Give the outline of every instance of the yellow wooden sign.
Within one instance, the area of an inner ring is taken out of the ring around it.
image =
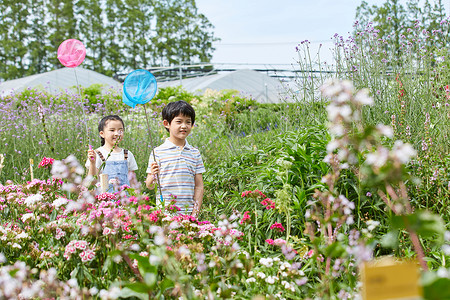
[[[420,271],[418,263],[414,261],[398,261],[391,257],[387,257],[373,261],[364,263],[361,268],[360,272],[362,284],[362,294],[363,300],[376,300],[399,299],[422,299],[422,290],[419,284]]]

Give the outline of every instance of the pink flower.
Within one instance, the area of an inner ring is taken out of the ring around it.
[[[262,205],[266,206],[266,209],[275,209],[275,202],[268,198],[267,198],[262,201],[261,202]]]
[[[91,261],[95,258],[95,252],[92,250],[88,249],[88,250],[83,251],[79,254],[80,258],[81,256],[82,262]]]
[[[274,245],[279,246],[286,244],[286,240],[279,238],[277,239],[275,239],[273,243]]]
[[[286,231],[285,230],[285,229],[282,225],[281,223],[273,223],[275,224],[271,225],[270,229],[276,230],[280,232]]]
[[[114,194],[105,192],[105,193],[100,194],[96,196],[96,199],[100,201],[103,201],[116,200],[116,196]]]
[[[244,214],[243,218],[241,219],[239,223],[241,224],[246,223],[251,223],[251,217],[249,213],[249,211],[246,211]]]
[[[53,158],[45,157],[43,157],[42,161],[39,163],[38,168],[48,168],[53,165],[54,160]]]
[[[271,245],[275,244],[274,243],[274,240],[272,239],[266,239],[265,242]]]
[[[248,196],[256,198],[259,196],[263,198],[264,198],[268,197],[265,195],[260,191],[256,189],[254,191],[248,190],[250,191],[244,191],[241,195],[241,197],[246,197]]]
[[[170,205],[167,209],[170,211],[177,212],[181,210],[178,206],[171,204],[173,205]]]

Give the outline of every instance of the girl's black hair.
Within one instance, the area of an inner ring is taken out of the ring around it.
[[[98,130],[99,132],[103,131],[105,126],[106,126],[107,122],[111,120],[120,121],[125,129],[125,126],[123,120],[117,115],[110,115],[103,117],[100,121],[98,126]],[[102,147],[105,143],[105,141],[103,137],[101,137],[101,145]]]
[[[171,123],[174,118],[180,115],[180,114],[191,118],[192,124],[192,126],[195,122],[195,111],[193,107],[188,103],[182,100],[178,100],[180,101],[171,102],[167,104],[164,108],[162,112],[162,118],[163,120],[167,120],[169,124]]]

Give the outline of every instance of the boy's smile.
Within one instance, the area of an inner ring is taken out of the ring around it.
[[[184,146],[186,137],[190,134],[192,127],[192,122],[190,116],[179,115],[173,119],[170,124],[167,120],[162,121],[164,125],[169,131],[170,135],[169,140],[173,143],[178,146]]]

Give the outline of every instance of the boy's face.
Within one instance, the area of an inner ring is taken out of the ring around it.
[[[168,129],[170,134],[170,138],[171,138],[177,141],[184,141],[186,138],[190,133],[193,125],[190,117],[186,116],[180,114],[180,115],[176,116],[170,123],[166,120],[163,121],[164,126]]]

